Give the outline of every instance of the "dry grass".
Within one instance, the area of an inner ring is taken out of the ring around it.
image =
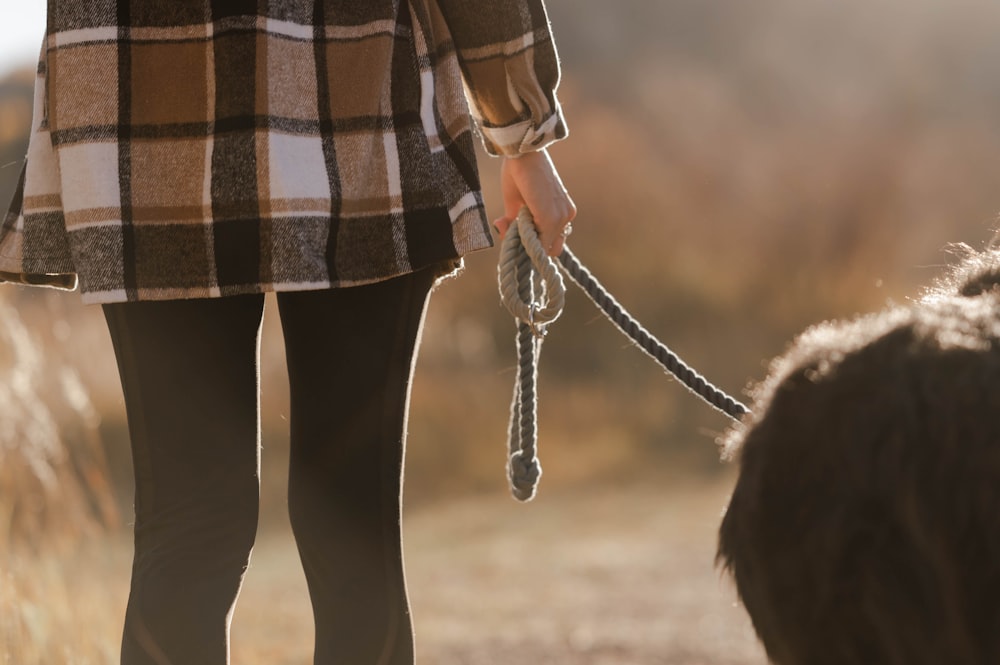
[[[102,598],[107,592],[104,578],[81,572],[103,557],[103,549],[81,548],[81,543],[107,539],[105,528],[117,522],[117,513],[108,480],[103,448],[98,437],[99,417],[80,378],[55,345],[43,344],[44,336],[29,331],[17,309],[0,298],[0,459],[0,663],[110,663],[107,641],[94,631],[78,630],[82,623],[100,619],[110,626]],[[73,635],[77,646],[69,647],[64,635]]]
[[[67,543],[100,532],[101,526],[113,523],[117,516],[107,479],[103,449],[97,434],[100,419],[79,376],[56,345],[45,345],[22,321],[17,309],[0,299],[0,401],[3,407],[0,423],[0,536],[0,558],[10,543]]]
[[[127,578],[130,567],[130,551],[127,542],[121,538],[102,536],[74,546],[41,554],[15,550],[0,556],[0,664],[9,665],[108,665],[118,662],[118,646],[127,593]]]

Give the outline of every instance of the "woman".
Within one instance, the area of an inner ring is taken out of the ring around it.
[[[544,148],[567,134],[555,95],[559,68],[542,0],[302,0],[50,1],[46,44],[39,67],[34,130],[20,187],[0,232],[0,279],[81,290],[84,302],[103,304],[118,362],[131,434],[136,485],[135,557],[122,648],[122,663],[198,665],[227,663],[229,621],[256,534],[259,436],[257,352],[264,293],[275,290],[285,337],[292,398],[289,509],[316,616],[315,663],[412,663],[413,650],[399,536],[401,471],[410,378],[426,300],[437,278],[455,269],[463,254],[492,245],[474,161],[470,108],[488,151],[502,157],[503,216],[494,223],[502,234],[523,204],[533,211],[542,241],[556,255],[575,210]]]

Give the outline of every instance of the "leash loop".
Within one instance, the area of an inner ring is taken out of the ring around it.
[[[542,246],[529,211],[525,206],[520,212],[516,221],[509,229],[501,248],[500,264],[498,269],[501,298],[504,305],[514,318],[527,324],[538,338],[544,337],[547,326],[557,319],[562,312],[565,302],[565,283],[555,260],[547,254]],[[531,291],[522,291],[522,281],[530,281],[533,287]]]
[[[541,346],[548,326],[559,317],[565,305],[565,284],[555,261],[544,251],[528,209],[523,208],[509,229],[502,245],[498,276],[502,301],[517,323],[518,376],[513,392],[509,433],[507,474],[512,493],[518,500],[527,501],[533,498],[542,472],[537,456],[537,369]]]
[[[534,497],[542,470],[537,457],[537,367],[543,339],[549,325],[559,317],[565,304],[565,285],[556,261],[548,256],[541,244],[528,209],[523,208],[507,233],[501,248],[498,278],[502,301],[517,323],[518,376],[512,399],[508,449],[508,476],[513,496],[524,502]],[[557,261],[571,279],[579,286],[607,318],[627,337],[693,393],[718,410],[737,421],[750,411],[747,407],[706,380],[651,334],[629,314],[565,246]]]

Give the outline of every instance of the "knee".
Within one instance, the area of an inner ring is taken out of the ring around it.
[[[248,564],[250,553],[255,542],[259,511],[259,490],[256,478],[238,482],[218,483],[211,487],[191,488],[190,493],[155,507],[144,515],[136,515],[136,554],[138,558],[148,558],[157,562],[157,568],[178,566],[191,571],[202,567],[207,575],[236,571],[241,574]]]
[[[191,520],[191,544],[202,558],[245,568],[255,541],[259,515],[259,487],[255,477],[241,482],[216,487],[213,498],[194,511]]]

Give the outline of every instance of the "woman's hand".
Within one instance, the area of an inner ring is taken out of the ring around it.
[[[527,206],[533,217],[542,245],[550,256],[557,257],[562,251],[570,223],[576,215],[576,206],[563,185],[554,165],[545,150],[504,159],[501,170],[501,186],[505,215],[494,222],[502,239],[522,207]]]

